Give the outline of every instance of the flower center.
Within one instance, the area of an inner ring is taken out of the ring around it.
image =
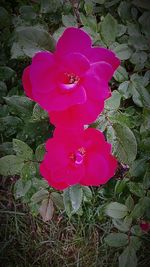
[[[71,154],[70,157],[72,161],[73,161],[75,165],[81,165],[83,162],[85,153],[85,149],[82,147],[80,148],[76,151],[76,152]]]
[[[65,84],[75,84],[79,81],[79,77],[73,73],[65,73]]]

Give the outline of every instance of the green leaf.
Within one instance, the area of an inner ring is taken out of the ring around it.
[[[12,142],[2,142],[4,143],[0,144],[0,157],[7,155],[9,155],[14,153],[13,149]]]
[[[129,246],[135,250],[135,251],[139,250],[142,243],[140,239],[138,238],[140,237],[132,236],[130,238],[130,242]]]
[[[85,10],[87,15],[91,15],[93,12],[93,5],[92,1],[90,2],[91,1],[87,1],[86,3],[85,1],[84,8]]]
[[[125,81],[119,85],[118,90],[122,96],[126,99],[130,98],[132,95],[132,91],[131,82],[129,81]]]
[[[25,181],[31,179],[35,176],[37,171],[36,167],[36,163],[34,162],[26,162],[23,167],[21,171],[21,177],[23,181]]]
[[[54,208],[53,203],[51,199],[44,199],[41,204],[40,208],[39,209],[40,215],[41,215],[44,222],[50,221],[52,219],[54,211]]]
[[[128,235],[121,233],[111,233],[104,239],[107,244],[112,247],[120,247],[124,246],[128,244]]]
[[[121,194],[124,190],[126,187],[126,185],[128,181],[128,179],[124,179],[122,180],[117,180],[114,191],[115,191],[116,194]]]
[[[62,1],[58,0],[48,0],[50,1],[46,0],[42,0],[40,1],[41,7],[41,8],[40,12],[45,14],[48,13],[52,13],[50,12],[54,13],[61,7],[62,3]]]
[[[42,161],[46,152],[45,148],[45,144],[41,144],[36,148],[35,152],[35,156],[37,160],[38,161],[40,161],[38,162]]]
[[[13,148],[16,153],[17,156],[24,159],[25,160],[32,160],[33,158],[33,151],[27,144],[22,141],[17,139],[13,139]]]
[[[54,203],[59,210],[64,210],[64,207],[63,198],[61,194],[57,192],[52,192],[51,194],[51,198]]]
[[[18,44],[20,43],[14,42],[13,43],[11,49],[11,57],[12,59],[23,58],[25,55],[20,45]]]
[[[15,75],[15,71],[9,67],[5,66],[0,66],[0,80],[3,81],[7,81],[14,77]]]
[[[26,6],[21,6],[19,10],[20,13],[22,18],[23,19],[27,21],[28,21],[32,20],[36,18],[36,12],[35,14],[34,10],[32,6],[24,5]]]
[[[119,37],[123,35],[123,33],[124,35],[127,29],[127,27],[126,26],[122,24],[118,24],[118,28],[117,37]],[[119,1],[120,1],[121,0],[119,0]]]
[[[75,186],[71,186],[69,189],[69,193],[72,207],[72,213],[76,213],[79,209],[81,205],[82,201],[83,195],[82,187],[79,185],[73,185]]]
[[[65,210],[69,218],[70,216],[71,218],[72,212],[72,206],[70,198],[69,189],[70,188],[68,188],[64,190],[63,193],[63,199]]]
[[[36,121],[40,121],[46,119],[48,119],[48,113],[43,109],[36,103],[33,109],[33,113],[31,119],[31,120]]]
[[[126,206],[120,203],[116,202],[112,202],[110,203],[106,206],[106,210],[105,211],[107,215],[115,219],[119,219],[124,218],[127,214],[128,210]]]
[[[137,51],[133,53],[130,60],[132,64],[135,64],[136,66],[136,70],[140,70],[140,69],[144,68],[145,63],[148,57],[146,52],[142,51]]]
[[[145,173],[143,181],[143,185],[145,189],[148,189],[150,186],[150,167],[148,166]]]
[[[7,93],[7,85],[2,81],[0,81],[0,103],[3,103],[4,100],[3,99],[4,95],[5,97]]]
[[[130,196],[132,195],[129,195],[125,202],[125,204],[130,212],[131,211],[132,211],[134,207],[134,201],[132,197]]]
[[[143,234],[141,229],[139,225],[135,225],[131,227],[131,232],[133,235],[140,236]]]
[[[145,209],[145,206],[144,208],[140,202],[136,204],[131,214],[131,215],[134,219],[138,219],[142,217],[144,213]]]
[[[142,183],[139,183],[129,182],[128,185],[130,192],[139,197],[143,197],[145,195],[145,191]]]
[[[22,96],[17,96],[13,95],[15,96],[7,97],[4,98],[6,102],[10,108],[12,113],[20,117],[20,118],[27,119],[31,116],[32,109],[33,107],[33,103],[29,98]]]
[[[0,118],[0,123],[1,125],[0,132],[4,134],[4,136],[8,137],[14,135],[17,131],[22,126],[22,122],[18,117],[12,116],[8,116]]]
[[[116,90],[115,89],[112,93],[112,96],[106,101],[105,102],[105,109],[110,110],[116,110],[118,109],[120,105],[121,97],[120,93]]]
[[[21,26],[17,28],[16,29],[16,40],[17,40],[20,47],[26,56],[33,57],[35,53],[40,51],[43,50],[53,51],[54,49],[55,44],[54,40],[46,30],[40,25],[35,25],[37,26]]]
[[[112,14],[107,14],[102,22],[101,21],[100,28],[100,32],[103,40],[106,45],[109,46],[115,41],[117,34],[118,30],[118,26],[117,21],[110,15]]]
[[[150,94],[147,89],[143,86],[143,82],[140,76],[136,74],[135,74],[131,76],[132,88],[132,93],[133,97],[132,95],[133,100],[135,103],[136,104],[141,107],[145,107],[150,109]]]
[[[18,179],[16,183],[15,184],[14,188],[15,194],[16,199],[23,197],[27,194],[30,189],[32,185],[32,184],[31,180],[25,182],[25,183],[21,180],[23,179]]]
[[[39,178],[34,178],[36,177],[32,178],[32,180],[33,186],[37,189],[35,190],[45,189],[49,188],[49,185],[47,181],[43,179]]]
[[[120,161],[125,163],[127,164],[131,164],[129,163],[133,162],[136,157],[137,151],[137,143],[135,137],[133,133],[127,126],[118,124],[113,124],[113,128],[115,136],[113,137],[116,138],[112,140],[113,150],[114,153]]]
[[[137,265],[137,258],[136,253],[134,249],[128,246],[119,257],[119,267],[136,267]]]
[[[116,70],[113,76],[116,81],[120,82],[120,83],[125,81],[128,80],[128,74],[126,70],[126,69],[121,66],[119,66],[117,70],[117,72]]]
[[[62,22],[65,27],[77,26],[77,23],[75,17],[73,15],[69,14],[70,15],[62,15]]]
[[[42,189],[36,192],[36,193],[32,195],[31,200],[33,203],[38,203],[44,200],[45,199],[47,199],[49,193],[48,190]]]
[[[131,4],[125,1],[121,1],[119,6],[118,9],[118,13],[122,21],[123,20],[130,20],[131,18]]]
[[[128,232],[130,227],[130,223],[121,219],[113,219],[112,221],[114,225],[119,231],[124,232]]]
[[[130,47],[126,44],[120,44],[118,45],[113,49],[116,54],[120,60],[126,60],[130,58],[132,53],[132,51]]]
[[[147,164],[145,159],[140,159],[136,160],[132,163],[130,171],[131,176],[136,177],[140,177],[144,175]]]
[[[92,193],[91,189],[87,186],[83,186],[82,188],[84,197],[86,201],[90,201],[92,198]]]
[[[20,174],[22,168],[24,164],[24,163],[23,159],[18,157],[14,155],[9,155],[2,157],[0,160],[0,174],[5,176],[12,175]]]
[[[10,18],[9,14],[5,8],[1,7],[0,8],[0,23],[1,21],[0,25],[0,29],[2,29],[8,27],[10,23]]]
[[[138,7],[144,8],[145,9],[150,10],[150,2],[146,0],[133,0],[132,3]]]

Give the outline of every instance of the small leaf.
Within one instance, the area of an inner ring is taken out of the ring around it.
[[[47,199],[49,193],[48,190],[42,189],[36,192],[36,193],[32,195],[31,200],[32,202],[37,203],[38,203],[44,200],[45,199]]]
[[[68,217],[71,217],[72,210],[72,206],[70,198],[69,189],[70,188],[68,188],[64,190],[63,193],[63,200],[65,208],[66,214],[67,212]]]
[[[75,17],[73,15],[69,14],[70,15],[62,15],[62,22],[65,27],[76,26],[77,26],[77,23]]]
[[[35,158],[36,156],[37,161],[40,161],[38,162],[42,161],[46,152],[45,148],[45,144],[40,144],[36,149],[35,154]]]
[[[18,157],[14,155],[9,155],[2,157],[0,160],[0,174],[5,176],[12,175],[20,174],[22,168],[24,164],[24,163],[23,159]]]
[[[131,196],[130,194],[126,200],[125,204],[130,212],[131,211],[132,211],[134,207],[134,201],[132,197]]]
[[[33,109],[33,113],[31,119],[31,120],[36,121],[40,121],[46,119],[48,119],[48,113],[44,110],[36,103]]]
[[[119,257],[119,267],[136,267],[137,265],[137,258],[136,253],[134,249],[128,246]]]
[[[115,72],[113,76],[116,81],[120,82],[120,83],[128,80],[128,74],[126,70],[126,69],[121,66],[119,66],[117,70]]]
[[[131,232],[133,235],[140,236],[142,235],[142,231],[139,225],[135,225],[131,227]]]
[[[118,45],[113,49],[116,54],[120,60],[126,60],[130,58],[132,53],[132,51],[127,44],[120,44]]]
[[[22,180],[23,179],[18,179],[16,183],[15,184],[14,188],[15,194],[16,199],[23,197],[27,194],[30,189],[32,185],[32,184],[31,180],[29,180],[24,183]]]
[[[26,119],[30,118],[33,106],[33,102],[28,98],[23,96],[19,96],[13,95],[15,96],[7,97],[4,98],[6,102],[11,109],[11,112],[19,117],[25,119],[26,117]]]
[[[27,6],[21,6],[19,10],[20,13],[22,18],[27,21],[28,21],[32,20],[36,18],[36,12],[35,14],[34,10],[32,6],[25,5]]]
[[[108,13],[105,17],[103,21],[101,22],[100,27],[100,32],[103,39],[104,43],[108,46],[114,42],[116,38],[118,30],[118,26],[117,21],[111,16],[112,15]]]
[[[25,181],[31,179],[35,176],[37,171],[36,167],[36,163],[34,162],[25,162],[24,165],[21,170],[21,177],[23,181]]]
[[[126,232],[129,231],[130,225],[130,224],[121,219],[113,219],[112,221],[114,225],[118,230],[122,232]]]
[[[85,197],[87,201],[91,200],[92,198],[92,193],[91,189],[87,186],[83,186],[82,188],[84,197]]]
[[[10,22],[10,19],[9,14],[6,9],[1,6],[0,9],[0,21],[1,21],[0,25],[0,29],[2,29],[9,26]]]
[[[112,93],[112,95],[105,103],[105,109],[110,110],[116,110],[118,109],[120,105],[121,97],[120,93],[116,90],[115,89]]]
[[[39,209],[40,215],[41,215],[44,222],[50,221],[52,219],[54,211],[54,208],[53,203],[51,199],[44,199],[42,202],[42,203]]]
[[[139,250],[142,242],[141,242],[140,238],[135,236],[131,236],[130,238],[130,242],[129,246],[135,250],[135,251]]]
[[[150,187],[150,168],[148,165],[148,169],[147,167],[146,172],[144,176],[143,184],[146,190],[147,189]]]
[[[136,157],[137,151],[137,143],[134,135],[132,131],[128,127],[124,125],[125,126],[115,123],[117,124],[113,124],[113,127],[115,135],[115,139],[113,140],[112,141],[114,154],[117,156],[120,161],[125,163],[127,164],[131,164],[129,163],[133,162]]]
[[[144,190],[143,185],[144,184],[140,183],[129,182],[128,185],[130,192],[137,196],[142,197],[145,195],[145,191]]]
[[[72,186],[68,189],[70,189],[69,192],[71,202],[72,208],[72,210],[73,208],[72,213],[76,213],[80,207],[82,202],[83,193],[82,188],[80,185],[76,185]]]
[[[0,66],[0,80],[3,81],[7,81],[11,79],[11,78],[15,76],[15,71],[9,67],[5,66]]]
[[[143,82],[144,84],[144,80],[142,80],[142,79],[139,75],[135,74],[134,73],[131,77],[132,92],[132,96],[133,100],[135,103],[136,104],[141,107],[145,107],[149,109],[150,107],[150,94],[146,88],[145,89]]]
[[[22,141],[17,139],[13,139],[13,148],[17,156],[24,159],[25,160],[32,160],[33,158],[33,151],[27,144]]]
[[[130,98],[132,95],[132,90],[130,81],[125,81],[119,85],[118,90],[122,96],[126,99]]]
[[[115,219],[119,219],[124,218],[127,214],[128,210],[126,206],[120,203],[116,202],[113,202],[109,203],[106,207],[106,214],[111,217]]]
[[[52,192],[51,194],[51,198],[54,203],[58,209],[63,210],[64,210],[64,207],[63,198],[61,194],[56,192]]]
[[[138,7],[144,8],[148,10],[150,10],[150,2],[146,0],[133,0],[133,2],[132,3]]]
[[[26,56],[33,57],[35,53],[40,51],[42,50],[46,51],[45,50],[53,51],[54,49],[55,44],[54,40],[46,30],[40,25],[37,25],[33,26],[20,26],[16,28],[16,40],[17,40],[21,50],[23,51]]]
[[[128,235],[121,233],[112,233],[110,234],[104,239],[107,244],[112,247],[120,247],[124,246],[128,244]]]
[[[131,215],[134,219],[138,219],[142,217],[144,213],[145,209],[145,207],[143,207],[141,203],[137,203],[134,208],[131,214]]]

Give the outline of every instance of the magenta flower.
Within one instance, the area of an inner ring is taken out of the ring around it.
[[[48,140],[46,144],[46,153],[43,161],[40,166],[40,171],[42,175],[48,182],[51,186],[59,190],[62,190],[70,186],[78,183],[82,185],[98,186],[107,182],[115,173],[117,166],[117,161],[111,154],[111,145],[106,142],[102,133],[96,129],[90,128],[85,130],[81,129],[76,134],[73,130],[67,131],[63,131],[62,132],[60,128],[56,128],[54,132],[54,137]]]
[[[56,125],[66,125],[71,124],[79,126],[90,123],[95,120],[99,113],[103,110],[104,104],[104,100],[110,96],[110,92],[108,82],[119,65],[120,62],[113,52],[107,49],[98,47],[92,47],[92,42],[88,34],[83,31],[83,30],[71,27],[65,30],[63,34],[57,42],[56,50],[54,53],[48,52],[39,52],[33,57],[31,65],[27,67],[24,71],[22,79],[24,88],[26,93],[30,98],[39,103],[41,107],[49,112],[51,121]]]
[[[143,220],[140,222],[140,227],[143,232],[147,232],[150,231],[150,222],[147,222]]]

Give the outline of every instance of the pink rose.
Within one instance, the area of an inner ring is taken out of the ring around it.
[[[40,165],[40,170],[41,174],[48,182],[51,186],[59,190],[62,190],[70,186],[78,183],[82,185],[98,186],[107,182],[115,173],[117,166],[117,161],[111,154],[111,145],[106,142],[102,133],[95,129],[89,128],[84,131],[83,129],[79,129],[77,133],[70,129],[70,131],[66,130],[61,131],[61,128],[56,128],[54,132],[54,137],[48,140],[46,144],[46,153],[43,161]]]
[[[93,122],[101,111],[103,110],[104,104],[104,100],[110,96],[110,92],[108,82],[119,65],[120,62],[113,52],[107,49],[98,47],[92,47],[92,41],[88,34],[83,31],[83,30],[71,27],[66,29],[60,38],[57,43],[56,50],[54,53],[48,52],[39,52],[33,57],[31,65],[27,67],[24,71],[22,79],[24,88],[27,95],[29,97],[38,103],[41,107],[49,112],[50,118],[53,124],[58,125],[68,125],[81,126]]]

